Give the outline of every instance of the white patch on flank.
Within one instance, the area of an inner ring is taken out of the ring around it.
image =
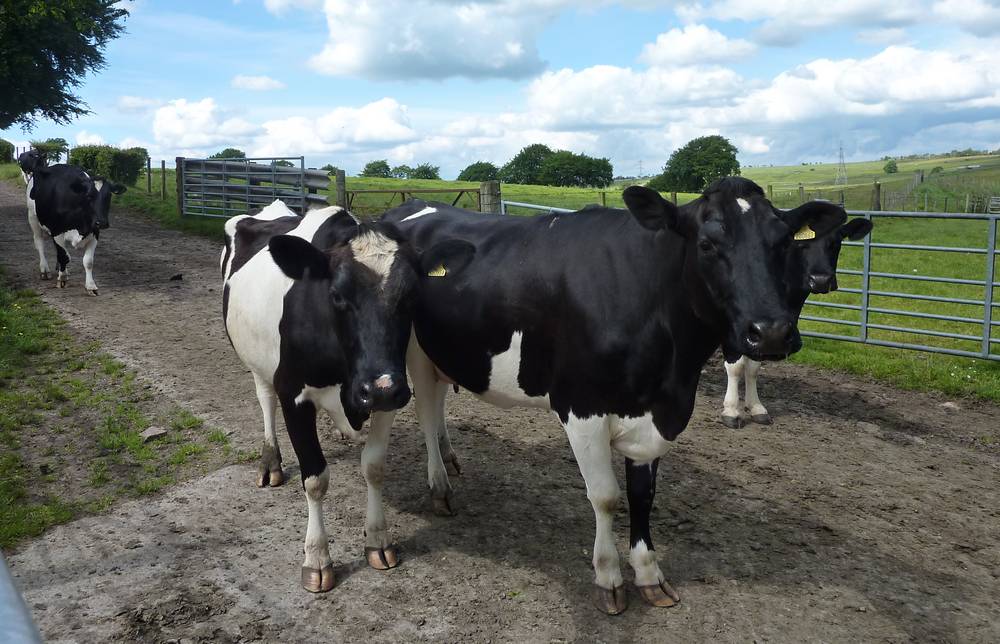
[[[70,229],[54,237],[56,242],[65,249],[69,246],[76,248],[86,237],[80,234],[80,232],[75,229]]]
[[[740,208],[743,213],[749,212],[751,206],[748,201],[741,197],[736,199],[736,201]]]
[[[437,212],[436,208],[430,207],[426,207],[421,210],[406,217],[400,221],[400,223],[419,218],[424,216],[430,214]]]
[[[378,233],[369,231],[355,237],[349,243],[354,255],[355,260],[363,264],[380,276],[383,288],[398,250],[398,244],[393,240]]]
[[[489,386],[479,397],[492,404],[506,408],[517,406],[522,406],[550,408],[548,396],[528,396],[518,384],[518,375],[520,371],[522,332],[514,332],[511,337],[510,346],[505,352],[492,356]]]
[[[355,440],[359,440],[360,432],[355,432],[347,418],[341,400],[341,385],[336,385],[318,388],[306,385],[294,401],[298,406],[308,401],[312,403],[318,409],[325,410],[333,421],[335,426],[342,434]]]
[[[652,415],[648,413],[640,417],[627,417],[609,416],[609,428],[612,446],[616,451],[637,463],[646,463],[662,456],[668,449],[670,443],[664,438],[653,422]]]

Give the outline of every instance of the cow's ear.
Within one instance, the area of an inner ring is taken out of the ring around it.
[[[330,268],[329,260],[325,254],[309,242],[299,237],[288,235],[279,235],[272,238],[269,242],[269,248],[273,259],[285,275],[293,279],[330,279],[332,275]]]
[[[113,194],[118,195],[123,194],[128,189],[125,185],[117,183],[110,183],[110,190]]]
[[[643,186],[629,186],[623,193],[623,199],[628,209],[640,224],[650,230],[660,230],[664,228],[676,229],[678,220],[678,208],[673,204],[665,199],[656,191]]]
[[[839,233],[842,238],[846,238],[852,241],[859,241],[869,234],[873,228],[873,222],[862,217],[858,217],[841,226]]]
[[[420,275],[434,278],[441,277],[461,271],[470,263],[476,252],[475,246],[470,242],[459,239],[453,239],[440,242],[421,254],[420,259]]]
[[[845,223],[847,219],[846,211],[841,206],[825,201],[810,201],[794,209],[786,211],[778,211],[780,218],[787,224],[794,234],[804,236],[800,238],[811,239],[829,233]]]

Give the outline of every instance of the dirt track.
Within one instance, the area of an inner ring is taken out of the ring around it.
[[[6,555],[48,641],[159,641],[183,637],[216,641],[412,640],[541,641],[1000,641],[1000,467],[998,407],[962,401],[958,412],[941,407],[944,398],[901,391],[838,374],[784,364],[765,367],[760,391],[777,424],[731,432],[715,421],[722,395],[721,366],[709,365],[691,425],[661,464],[653,531],[662,569],[684,600],[675,609],[651,609],[630,589],[630,609],[618,619],[600,615],[589,605],[593,519],[580,476],[559,425],[544,412],[493,409],[465,394],[449,397],[449,422],[464,472],[455,482],[458,517],[433,517],[426,500],[423,443],[410,407],[397,418],[385,491],[390,529],[400,544],[404,564],[391,572],[371,571],[363,562],[364,483],[359,470],[360,446],[324,436],[332,476],[326,516],[340,581],[328,595],[308,595],[298,585],[306,510],[291,448],[281,436],[292,481],[279,489],[253,487],[254,465],[232,465],[152,499],[122,504],[107,513],[66,524]],[[155,227],[118,210],[96,253],[97,299],[85,295],[80,257],[74,257],[67,291],[36,279],[37,262],[19,189],[0,182],[0,263],[15,282],[38,289],[82,337],[95,338],[164,394],[229,433],[234,446],[256,450],[261,431],[251,380],[225,340],[220,320],[218,245]],[[623,497],[616,519],[621,550],[626,547],[627,513]]]

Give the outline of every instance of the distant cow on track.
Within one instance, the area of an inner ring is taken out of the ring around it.
[[[857,218],[820,236],[810,229],[798,232],[791,246],[787,280],[789,287],[790,304],[797,320],[810,294],[823,294],[838,290],[836,272],[843,239],[857,241],[862,239],[872,231],[872,221],[864,218]],[[740,404],[739,383],[741,377],[745,377],[745,407],[749,412],[751,421],[761,424],[770,424],[773,420],[758,396],[757,385],[761,363],[741,354],[740,350],[723,346],[724,364],[727,375],[727,386],[721,419],[726,426],[735,429],[743,427],[745,423],[742,413],[744,406]],[[842,217],[846,221],[846,211]]]
[[[356,433],[371,414],[371,427],[362,455],[362,467],[368,490],[368,513],[365,526],[367,559],[373,568],[384,569],[397,565],[397,553],[391,547],[380,497],[387,443],[395,411],[410,400],[404,364],[415,296],[433,265],[474,252],[468,242],[446,242],[420,255],[402,240],[391,224],[359,222],[339,206],[312,211],[300,218],[278,200],[254,216],[236,216],[225,223],[227,243],[220,260],[224,278],[223,313],[226,330],[235,350],[253,374],[257,396],[263,414],[264,438],[258,486],[279,485],[283,482],[281,457],[274,431],[276,405],[281,406],[287,430],[300,465],[309,514],[301,582],[311,592],[329,591],[335,583],[321,509],[330,478],[316,432],[316,410],[325,409],[343,432]]]
[[[45,236],[51,237],[55,246],[57,259],[57,287],[66,287],[68,276],[69,248],[82,249],[85,274],[85,288],[92,296],[99,293],[93,274],[93,264],[100,231],[109,227],[109,209],[112,195],[123,193],[127,187],[100,177],[92,177],[77,166],[58,164],[50,167],[36,167],[27,179],[26,195],[29,225],[33,233],[34,243],[39,256],[39,271],[41,279],[46,280],[52,276],[44,251]]]
[[[441,277],[421,291],[414,318],[416,342],[411,342],[407,363],[416,398],[416,409],[428,448],[428,473],[432,496],[447,498],[450,488],[438,441],[444,434],[444,399],[450,383],[456,383],[486,401],[501,406],[536,406],[557,412],[583,475],[597,523],[593,554],[598,608],[613,615],[626,609],[626,598],[612,526],[619,491],[612,464],[613,449],[625,457],[631,533],[631,562],[640,595],[653,606],[671,606],[679,600],[657,564],[649,529],[659,459],[686,426],[692,413],[701,369],[721,344],[728,343],[757,360],[781,359],[801,348],[785,278],[791,236],[806,223],[822,235],[840,222],[840,210],[817,201],[786,212],[773,207],[756,184],[737,177],[715,182],[696,200],[679,208],[648,188],[630,186],[623,195],[628,211],[592,207],[575,213],[517,217],[473,213],[444,205],[413,201],[386,212],[381,220],[393,223],[417,247],[465,238],[476,246],[475,258],[455,276],[446,261],[430,273]]]

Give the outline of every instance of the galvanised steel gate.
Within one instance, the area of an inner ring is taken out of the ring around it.
[[[201,159],[176,157],[178,210],[182,216],[194,216],[228,218],[271,203],[277,198],[302,215],[311,207],[324,207],[328,205],[326,196],[316,191],[328,189],[329,177],[325,171],[305,169],[303,157],[224,159]],[[298,165],[284,165],[282,161],[289,163],[294,162]]]
[[[840,287],[834,294],[810,296],[801,316],[800,331],[807,336],[1000,361],[1000,306],[997,237],[998,214],[961,214],[889,211],[848,211],[850,215],[874,220],[874,231],[862,242],[844,242],[838,268]],[[570,209],[502,200],[502,212],[514,209],[569,213]]]

